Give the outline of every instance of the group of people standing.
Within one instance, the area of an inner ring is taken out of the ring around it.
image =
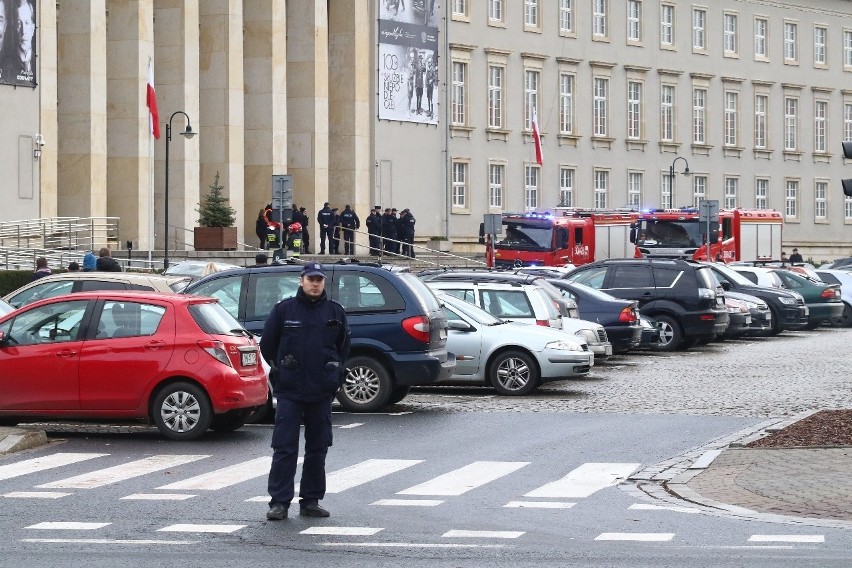
[[[377,205],[372,210],[366,221],[369,235],[370,247],[370,254],[376,256],[386,253],[399,254],[413,258],[415,254],[413,245],[415,234],[415,226],[416,220],[409,209],[403,209],[397,217],[397,208],[385,208],[383,215],[381,207]]]

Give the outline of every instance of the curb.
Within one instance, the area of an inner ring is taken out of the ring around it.
[[[47,444],[48,440],[45,431],[41,430],[34,430],[15,428],[0,428],[0,456],[38,447]]]

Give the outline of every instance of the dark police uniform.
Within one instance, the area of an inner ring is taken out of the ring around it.
[[[328,240],[329,246],[329,252],[331,253],[334,229],[333,227],[334,215],[327,202],[317,215],[317,220],[320,227],[320,254],[325,254],[326,246],[326,240]]]
[[[366,223],[369,235],[370,253],[371,255],[376,256],[380,254],[381,250],[382,218],[380,212],[375,208],[369,215],[366,220]]]
[[[415,257],[415,253],[413,245],[415,234],[415,226],[416,220],[413,215],[408,209],[399,219],[399,226],[400,240],[406,243],[402,249],[402,254],[413,258]]]
[[[356,213],[347,205],[344,210],[340,215],[340,223],[343,234],[344,248],[344,254],[350,256],[355,254],[354,239],[354,230],[360,229],[360,220]]]
[[[344,378],[344,364],[348,356],[350,342],[346,314],[341,305],[328,299],[325,292],[317,299],[310,298],[300,287],[296,296],[279,302],[267,318],[260,343],[262,355],[273,368],[273,390],[278,402],[271,445],[274,450],[268,482],[270,505],[280,504],[287,508],[294,497],[294,479],[297,467],[300,424],[305,426],[305,447],[300,489],[302,514],[307,506],[324,498],[326,488],[325,461],[328,448],[332,445],[331,403]],[[320,264],[307,264],[301,275],[325,275]]]

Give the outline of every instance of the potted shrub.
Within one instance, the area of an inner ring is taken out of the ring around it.
[[[229,206],[228,198],[222,194],[223,187],[220,183],[220,176],[217,170],[213,182],[209,187],[211,191],[201,199],[200,205],[197,210],[200,216],[198,222],[199,226],[194,229],[194,250],[204,251],[237,250],[237,229],[234,225],[236,218],[236,211]]]

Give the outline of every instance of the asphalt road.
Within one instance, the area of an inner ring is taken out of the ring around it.
[[[152,433],[114,434],[94,427],[82,433],[52,432],[56,444],[0,459],[1,530],[0,565],[36,567],[64,564],[96,566],[236,566],[304,563],[313,566],[539,566],[544,563],[555,566],[848,566],[852,560],[852,535],[844,530],[738,520],[702,514],[689,505],[655,501],[618,484],[623,475],[665,461],[722,436],[763,422],[768,417],[791,415],[811,408],[849,406],[850,381],[842,371],[850,330],[823,329],[779,338],[710,345],[684,354],[633,354],[596,367],[591,378],[552,384],[530,397],[503,399],[484,389],[427,389],[418,391],[386,413],[370,415],[334,414],[334,446],[329,453],[330,490],[324,503],[334,514],[330,519],[293,518],[277,523],[265,521],[265,478],[270,426],[253,426],[229,435],[212,434],[198,443],[171,443]],[[78,461],[47,469],[26,469],[26,463],[61,454],[77,454]],[[150,467],[132,476],[126,466],[141,461]],[[166,456],[169,461],[150,466],[153,456]]]

